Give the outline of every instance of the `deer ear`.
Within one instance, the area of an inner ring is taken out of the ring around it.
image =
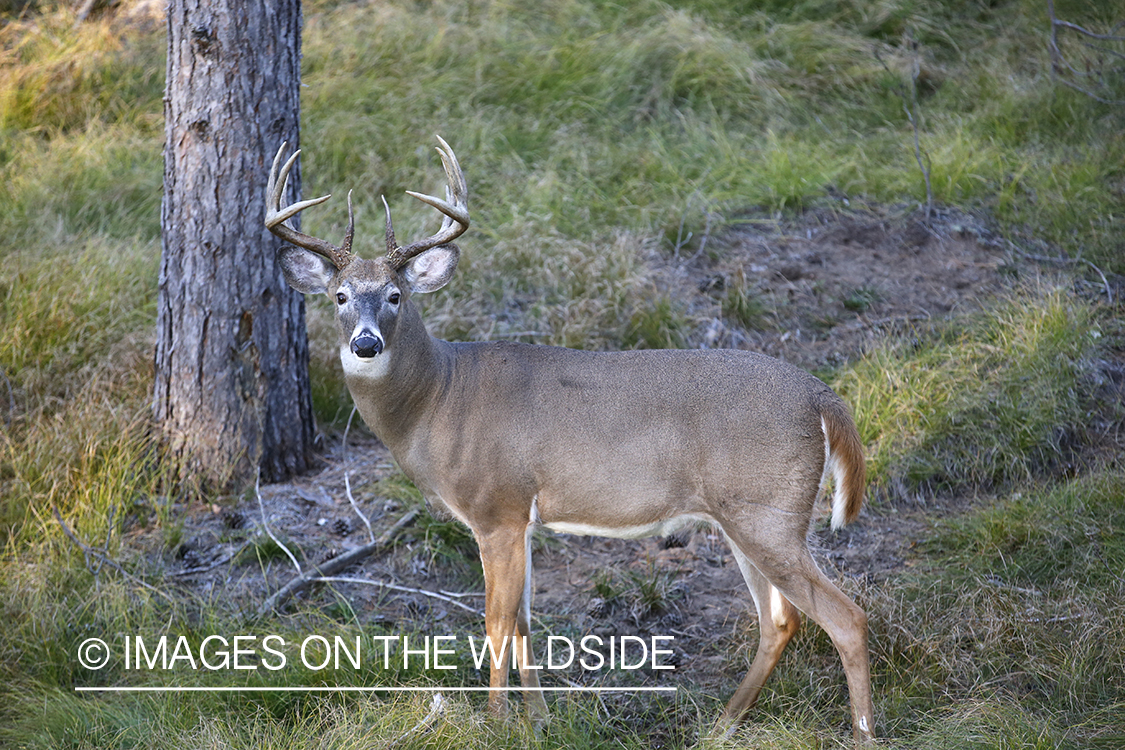
[[[290,246],[282,249],[279,255],[279,261],[288,284],[296,290],[306,294],[327,293],[329,282],[338,270],[331,262],[316,253],[295,247]]]
[[[453,275],[459,259],[459,249],[455,244],[438,245],[421,253],[413,258],[402,270],[402,274],[410,285],[412,293],[426,293],[436,291],[445,285]]]

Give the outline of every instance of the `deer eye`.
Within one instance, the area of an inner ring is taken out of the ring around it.
[[[389,303],[395,305],[399,304],[400,298],[400,294],[397,292],[392,292],[387,298]]]
[[[341,305],[345,304],[347,301],[347,296],[341,292],[336,293],[336,299],[338,304]]]

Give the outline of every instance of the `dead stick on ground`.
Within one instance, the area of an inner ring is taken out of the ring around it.
[[[212,570],[235,559],[243,550],[250,546],[251,542],[246,541],[231,553],[209,564],[203,566],[186,569],[166,574],[170,577],[181,577],[204,573]]]
[[[257,611],[258,617],[279,608],[295,595],[321,579],[332,576],[344,569],[387,547],[402,530],[412,524],[419,515],[419,509],[412,509],[376,540],[317,565],[310,566],[286,584],[261,604]]]
[[[1083,258],[1056,257],[1031,254],[1023,250],[1015,243],[1009,240],[1008,242],[1015,252],[1026,259],[1038,262],[1046,262],[1065,265],[1072,264],[1084,263],[1088,265],[1098,274],[1101,279],[1104,290],[1107,297],[1107,303],[1113,305],[1113,298],[1112,289],[1107,278],[1100,268],[1092,262]]]
[[[377,586],[404,593],[410,593],[434,598],[465,610],[480,617],[484,617],[484,612],[464,604],[446,594],[424,589],[408,587],[379,580],[330,576],[314,580],[314,582],[336,583],[347,583]]]
[[[439,692],[433,695],[430,713],[414,726],[387,745],[388,748],[393,748],[397,746],[404,740],[412,736],[428,729],[434,722],[434,721],[446,711],[446,698]]]
[[[68,538],[81,549],[86,560],[87,567],[90,568],[90,558],[95,558],[99,563],[98,567],[106,565],[134,583],[162,597],[171,604],[175,603],[169,595],[126,571],[122,566],[103,552],[91,547],[80,540],[64,521],[56,506],[52,505],[53,514]]]
[[[302,569],[294,554],[290,551],[288,547],[275,536],[269,526],[260,490],[260,467],[259,469],[255,489],[256,496],[262,518],[262,525],[266,533],[269,537],[288,557],[299,574],[302,574]]]

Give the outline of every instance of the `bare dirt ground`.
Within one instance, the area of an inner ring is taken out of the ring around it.
[[[888,331],[901,331],[976,308],[996,294],[1016,271],[1001,241],[977,218],[954,210],[935,214],[928,228],[917,214],[851,210],[843,214],[825,210],[807,213],[798,222],[786,223],[751,219],[737,224],[718,240],[724,247],[715,260],[696,259],[677,274],[683,294],[696,287],[697,308],[729,295],[730,288],[745,287],[765,311],[759,324],[750,329],[731,324],[730,317],[708,321],[700,345],[754,349],[811,369],[840,363],[856,356]]]
[[[685,298],[699,327],[690,336],[691,345],[756,349],[813,369],[851,359],[889,331],[905,331],[956,312],[974,309],[1001,290],[1013,274],[1012,258],[973,216],[942,213],[928,229],[915,216],[851,210],[848,214],[812,213],[793,224],[751,219],[712,239],[712,252],[697,258],[663,258],[661,274],[668,287]],[[680,538],[626,541],[537,533],[534,553],[536,630],[601,635],[674,635],[675,671],[642,674],[644,680],[673,684],[682,679],[724,695],[745,668],[746,649],[755,643],[753,604],[721,535],[700,528]],[[406,512],[409,503],[381,496],[378,482],[396,474],[390,455],[375,439],[354,432],[345,456],[338,443],[329,450],[324,471],[289,483],[261,487],[260,496],[222,507],[183,509],[183,544],[165,557],[167,573],[185,587],[207,597],[223,596],[251,610],[295,574],[290,561],[279,554],[264,560],[240,550],[262,535],[263,522],[309,563],[323,562],[372,539],[347,498],[345,474],[349,474],[355,500],[378,536]],[[344,597],[362,621],[405,631],[460,628],[482,633],[482,618],[483,598],[479,574],[446,564],[418,526],[405,529],[390,552],[369,558],[346,574],[448,597],[391,590],[375,585],[339,584],[306,591],[300,598],[326,607]],[[951,510],[938,499],[923,507],[867,509],[857,523],[839,533],[829,533],[822,517],[810,536],[822,567],[846,589],[894,575],[910,564],[912,547],[927,534],[931,517]],[[743,288],[763,303],[760,325],[749,329],[722,315],[719,306],[732,287]],[[656,607],[645,606],[640,588],[656,589]],[[590,676],[571,671],[566,678],[578,682]],[[955,508],[964,500],[944,501]]]

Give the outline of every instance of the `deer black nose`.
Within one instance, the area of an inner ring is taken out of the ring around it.
[[[373,333],[367,331],[363,331],[351,341],[351,350],[357,356],[364,359],[372,358],[379,354],[383,351],[384,344],[381,338]]]

